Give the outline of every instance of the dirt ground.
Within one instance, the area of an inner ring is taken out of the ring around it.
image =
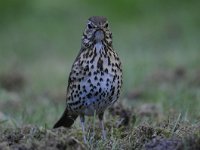
[[[90,123],[87,128],[88,132],[87,136],[88,140],[87,144],[83,144],[82,133],[81,128],[73,127],[69,129],[63,128],[53,129],[49,129],[42,127],[32,125],[28,125],[21,127],[11,128],[7,128],[3,127],[5,123],[1,122],[0,127],[1,127],[0,134],[0,149],[26,150],[39,149],[55,149],[59,150],[72,149],[133,149],[158,150],[180,150],[184,149],[195,150],[200,149],[200,124],[190,124],[189,122],[180,120],[180,115],[176,118],[161,119],[157,123],[149,125],[148,123],[143,122],[137,123],[138,118],[143,118],[150,115],[155,119],[159,120],[159,116],[149,110],[148,114],[144,113],[135,113],[131,110],[126,108],[121,104],[119,104],[109,109],[109,113],[107,117],[113,118],[109,121],[105,122],[107,133],[107,140],[103,141],[101,138],[101,132],[98,126],[98,121],[95,122],[95,130]]]

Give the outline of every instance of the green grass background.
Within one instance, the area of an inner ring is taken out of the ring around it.
[[[65,94],[68,76],[73,62],[80,48],[81,36],[87,20],[90,16],[97,15],[106,16],[110,23],[110,27],[113,34],[114,47],[121,59],[123,67],[124,77],[124,83],[120,101],[134,109],[143,104],[148,103],[158,104],[163,114],[167,117],[170,110],[175,110],[177,114],[182,113],[184,119],[193,122],[198,122],[200,117],[200,84],[195,84],[199,80],[195,77],[200,67],[200,21],[199,12],[200,1],[173,0],[165,1],[156,0],[152,1],[136,0],[101,1],[85,0],[71,0],[67,1],[61,0],[56,1],[50,0],[36,0],[32,1],[22,0],[8,0],[6,1],[0,1],[0,73],[12,72],[16,70],[22,73],[26,79],[25,87],[20,91],[8,91],[1,87],[0,90],[0,112],[4,114],[9,121],[2,124],[4,127],[11,123],[19,127],[24,124],[45,125],[50,129],[63,111],[65,106]],[[181,66],[186,72],[186,77],[175,82],[169,82],[165,80],[158,83],[154,81],[148,82],[148,78],[158,70],[164,70],[166,74]],[[135,89],[143,87],[143,97],[138,100],[127,100],[127,95]]]

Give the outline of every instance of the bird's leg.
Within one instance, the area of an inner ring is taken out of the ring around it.
[[[84,124],[85,120],[84,115],[80,115],[80,118],[82,129],[83,134],[82,132],[83,136],[83,139],[85,144],[87,144],[86,134],[85,129],[85,122]]]
[[[104,113],[102,113],[98,115],[100,123],[100,126],[102,130],[103,140],[106,140],[106,132],[104,126],[103,117]]]

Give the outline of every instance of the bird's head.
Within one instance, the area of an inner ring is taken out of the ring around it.
[[[101,16],[94,16],[89,18],[84,32],[83,34],[82,41],[82,45],[85,47],[89,47],[96,44],[96,43],[100,43],[100,42],[107,45],[112,45],[112,33],[110,32],[108,22],[106,18]]]

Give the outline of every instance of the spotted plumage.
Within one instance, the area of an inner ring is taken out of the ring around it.
[[[86,28],[83,34],[82,39],[81,49],[74,63],[73,63],[68,82],[67,92],[66,109],[63,115],[59,121],[55,124],[54,128],[62,126],[69,127],[72,125],[77,116],[80,116],[83,130],[85,133],[84,122],[84,115],[91,116],[97,114],[101,122],[101,126],[103,130],[103,136],[105,139],[105,133],[103,123],[103,114],[106,108],[116,102],[119,97],[122,84],[122,72],[121,63],[119,58],[117,54],[114,50],[112,44],[112,34],[109,29],[107,20],[105,17],[95,16],[90,18],[89,19]],[[84,140],[86,143],[86,138],[84,134]]]

